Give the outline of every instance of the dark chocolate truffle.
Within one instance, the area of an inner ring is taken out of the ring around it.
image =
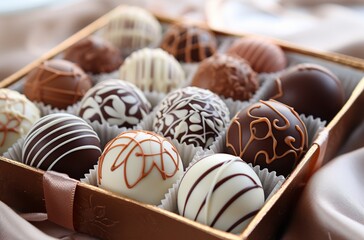
[[[307,149],[308,145],[308,139],[306,127],[305,125],[293,108],[279,102],[272,100],[267,101],[261,101],[250,106],[240,111],[232,120],[226,134],[226,152],[240,157],[245,161],[254,165],[258,165],[271,171],[275,171],[279,174],[286,176],[290,173],[299,162]]]
[[[106,73],[111,72],[119,68],[122,61],[120,51],[108,41],[100,38],[91,36],[80,41],[75,44],[66,50],[64,54],[64,59],[71,61],[79,65],[84,71],[94,73],[92,74]]]
[[[250,99],[257,89],[259,85],[256,73],[255,73],[244,59],[223,54],[215,54],[201,62],[191,84],[193,86],[208,89],[219,95],[236,100],[242,100],[242,101]]]
[[[228,54],[235,54],[243,58],[248,61],[253,69],[258,73],[267,73],[276,72],[284,69],[287,65],[287,61],[285,55],[283,51],[279,46],[268,40],[263,38],[255,37],[244,37],[246,38],[241,38],[235,41],[232,46],[228,50]]]
[[[44,170],[51,170],[68,174],[71,178],[80,179],[96,164],[101,153],[100,146],[100,141],[97,135],[91,127],[83,120],[78,117],[65,113],[55,113],[43,117],[37,121],[28,134],[25,139],[22,152],[22,161],[26,164]]]
[[[212,55],[216,52],[216,47],[217,45],[215,36],[207,30],[193,26],[189,26],[180,24],[176,24],[169,27],[162,40],[161,48],[173,55],[178,61],[187,62],[198,62]]]
[[[111,125],[115,125],[119,127],[125,127],[129,128],[139,123],[151,110],[151,105],[140,90],[133,84],[122,80],[114,79],[101,82],[89,90],[81,101],[80,107],[78,115],[84,119],[91,122],[97,121],[97,122],[102,123],[106,122]]]
[[[220,133],[229,123],[229,110],[223,101],[215,94],[208,90],[195,87],[188,87],[176,90],[168,94],[163,101],[159,104],[153,124],[153,130],[161,135],[175,139],[181,143],[184,143],[188,145],[200,146],[204,148],[210,145]]]
[[[300,114],[312,115],[315,117],[319,117],[324,120],[331,120],[342,107],[345,101],[345,96],[342,84],[338,78],[331,72],[327,69],[318,65],[312,64],[299,64],[282,73],[275,81],[274,87],[271,88],[265,99],[271,98],[286,104],[294,108]]]
[[[73,63],[66,60],[56,59],[52,59],[41,64],[37,68],[30,72],[25,81],[24,90],[24,94],[32,101],[42,102],[56,108],[64,109],[80,100],[86,92],[92,85],[91,81],[87,75],[83,70]]]

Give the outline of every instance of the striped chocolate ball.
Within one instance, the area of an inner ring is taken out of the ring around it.
[[[71,177],[77,179],[81,178],[96,164],[101,153],[100,146],[100,141],[97,135],[94,131],[85,121],[78,117],[65,113],[55,113],[43,117],[37,121],[29,132],[25,139],[22,152],[22,161],[26,164],[44,170],[51,170],[67,174]]]
[[[187,170],[180,183],[178,190],[177,201],[179,214],[190,219],[221,230],[234,233],[240,233],[248,224],[264,204],[265,197],[261,182],[257,174],[241,158],[227,154],[213,154],[198,161]]]

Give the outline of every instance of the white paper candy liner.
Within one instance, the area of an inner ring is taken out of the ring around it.
[[[74,104],[69,106],[65,109],[61,109],[55,108],[50,105],[40,102],[33,102],[38,108],[41,112],[41,116],[43,116],[55,113],[68,113],[73,115],[77,115],[79,107],[80,107],[80,102],[78,102]]]
[[[81,178],[80,181],[81,182],[95,186],[99,186],[97,184],[97,166],[99,165],[94,165],[94,167],[88,171],[90,172],[88,173],[86,173],[84,177],[85,178]]]
[[[92,80],[94,85],[95,85],[106,80],[113,79],[120,79],[119,73],[119,69],[118,69],[109,73],[105,73],[95,74],[90,75],[90,76]]]
[[[282,176],[277,176],[275,172],[270,172],[266,169],[261,170],[259,166],[252,167],[252,165],[248,164],[254,171],[258,176],[261,181],[265,196],[265,201],[269,201],[270,197],[274,195],[286,179]],[[179,185],[181,180],[183,176],[180,177],[173,185],[168,191],[161,203],[158,207],[165,210],[176,213],[178,214],[177,199],[177,194]],[[196,154],[186,170],[186,171],[194,164],[201,159],[207,156],[214,154],[214,152],[210,150],[205,151],[201,150],[196,153]]]
[[[18,162],[22,162],[22,150],[25,140],[25,138],[20,138],[4,153],[3,154],[4,157]]]
[[[153,131],[153,127],[154,115],[155,117],[157,110],[158,112],[158,107],[155,107],[147,116],[142,119],[140,123],[136,126],[136,129],[141,130]]]

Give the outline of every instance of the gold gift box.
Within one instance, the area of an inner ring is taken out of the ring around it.
[[[310,176],[325,162],[331,159],[360,120],[356,118],[356,113],[360,111],[364,103],[364,77],[355,88],[347,102],[335,117],[319,135],[296,168],[273,197],[269,199],[243,232],[238,235],[227,233],[190,220],[178,215],[147,204],[140,203],[111,193],[96,187],[80,182],[77,186],[74,200],[73,217],[73,222],[75,230],[104,239],[229,239],[233,240],[242,239],[274,239],[281,230],[282,226],[286,223],[291,212]],[[19,212],[25,213],[46,212],[43,187],[43,171],[28,166],[0,156],[0,200]],[[7,87],[17,82],[33,69],[46,60],[54,57],[83,38],[92,34],[107,24],[113,11],[100,18],[16,73],[0,82],[0,87]],[[324,53],[306,49],[278,40],[274,40],[285,51],[296,53],[324,60],[364,71],[364,61],[350,57],[332,53]],[[168,24],[180,21],[155,14],[160,22]],[[232,36],[232,34],[214,29],[209,29],[222,36]]]

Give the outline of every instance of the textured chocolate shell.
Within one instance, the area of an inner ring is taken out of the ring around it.
[[[193,62],[199,62],[208,57],[212,55],[216,52],[217,44],[216,38],[212,33],[207,30],[195,26],[191,26],[180,24],[176,24],[170,26],[167,30],[162,40],[161,47],[163,49],[171,54],[179,61],[188,63]]]
[[[248,61],[253,69],[258,73],[267,73],[276,72],[284,69],[287,65],[287,61],[285,55],[283,51],[279,46],[268,40],[263,38],[255,37],[244,37],[246,38],[241,38],[235,41],[232,46],[228,49],[227,53],[237,55],[243,58]]]
[[[276,171],[278,175],[288,176],[294,168],[300,161],[308,147],[308,139],[306,127],[294,109],[282,103],[272,100],[267,101],[261,101],[243,109],[233,118],[226,133],[226,152],[240,157],[245,161],[254,165],[258,165],[271,171]]]
[[[179,154],[174,146],[166,139],[154,133],[140,130],[138,131],[129,131],[121,133],[107,144],[100,158],[98,165],[97,183],[99,187],[103,188],[122,195],[142,202],[151,204],[158,205],[174,182],[183,175],[183,165]]]
[[[208,90],[195,87],[188,87],[176,90],[168,94],[165,98],[157,107],[158,108],[153,123],[153,130],[163,136],[178,140],[180,143],[184,143],[188,145],[200,146],[204,148],[210,145],[220,133],[229,123],[229,110],[223,101],[215,94]]]
[[[344,89],[340,80],[329,70],[321,66],[314,64],[299,64],[285,71],[276,79],[274,85],[267,94],[266,100],[267,99],[271,98],[286,104],[294,108],[300,114],[312,115],[315,117],[320,117],[321,119],[330,121],[338,112],[341,109],[345,102],[345,96]]]
[[[185,82],[185,74],[179,62],[171,55],[161,49],[154,49],[144,48],[133,53],[128,57],[120,68],[120,79],[122,79],[131,82],[144,91],[153,91],[166,93],[179,87]]]
[[[97,135],[91,127],[82,119],[73,115],[65,113],[55,113],[43,117],[36,122],[26,137],[22,152],[22,161],[26,164],[44,170],[51,170],[67,174],[71,177],[77,179],[81,178],[96,164],[101,153],[100,146],[100,141]]]
[[[114,46],[106,40],[95,36],[90,36],[80,41],[73,45],[65,51],[64,55],[64,59],[68,60],[77,64],[85,71],[95,74],[111,72],[119,68],[122,62],[121,55],[119,49]]]
[[[265,198],[261,182],[257,175],[252,168],[238,157],[227,154],[213,154],[198,161],[187,170],[182,179],[178,189],[177,200],[178,210],[181,215],[193,220],[224,231],[235,233],[241,233],[251,220],[264,204]]]
[[[215,93],[226,98],[230,98],[243,101],[251,98],[259,86],[258,79],[256,74],[244,59],[223,54],[216,54],[208,58],[207,58],[200,63],[197,71],[193,78],[191,85],[194,86],[210,90]]]
[[[7,149],[13,145],[19,138],[24,137],[28,132],[32,126],[40,117],[40,112],[38,108],[22,94],[18,92],[9,89],[1,88],[0,91],[0,154],[4,153]]]
[[[53,60],[46,61],[30,72],[26,78],[24,86],[24,93],[30,101],[42,102],[56,108],[63,109],[79,101],[92,85],[91,81],[85,72],[75,64],[69,61],[60,59],[51,59]]]
[[[80,117],[90,122],[97,122],[102,123],[106,122],[112,125],[129,128],[134,126],[140,122],[151,110],[151,105],[140,90],[134,84],[121,80],[115,79],[111,79],[99,83],[88,91],[81,102],[78,114]]]

